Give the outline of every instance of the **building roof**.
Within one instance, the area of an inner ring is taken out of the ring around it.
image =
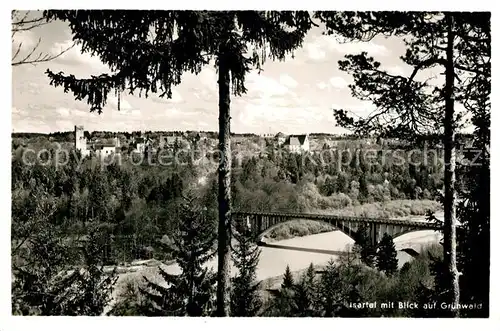
[[[94,147],[94,149],[98,149],[109,148],[114,148],[116,147],[115,144],[95,144]]]
[[[299,146],[304,145],[307,135],[297,135],[293,136],[290,136],[287,140],[285,144],[293,146]]]

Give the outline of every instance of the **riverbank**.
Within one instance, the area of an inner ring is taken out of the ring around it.
[[[261,282],[261,287],[264,295],[268,295],[266,289],[279,287],[285,269],[288,265],[294,275],[300,275],[312,262],[315,267],[321,268],[331,259],[335,259],[349,250],[354,243],[352,239],[339,230],[318,234],[278,241],[260,247],[260,258],[256,272],[257,280]],[[162,264],[152,266],[158,262],[152,261],[141,266],[130,266],[130,272],[119,274],[117,283],[113,292],[113,302],[118,299],[121,294],[125,292],[128,286],[136,288],[144,283],[144,277],[163,286],[164,282],[158,272],[158,265],[167,272],[173,274],[181,273],[179,267],[175,264]],[[421,248],[439,241],[440,235],[432,230],[425,230],[406,234],[395,239],[395,244],[398,251],[398,267],[411,260],[412,256],[401,250],[409,247],[418,252]],[[217,259],[215,258],[207,262],[206,266],[210,268],[215,272],[217,265]],[[231,275],[236,275],[237,269],[230,263]]]

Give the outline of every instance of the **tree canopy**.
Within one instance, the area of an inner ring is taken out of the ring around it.
[[[198,73],[214,59],[216,67],[223,58],[231,73],[232,93],[239,95],[246,92],[245,81],[245,74],[254,67],[259,68],[267,57],[281,60],[295,49],[300,46],[305,35],[313,23],[307,11],[167,11],[157,10],[147,11],[129,10],[125,11],[115,10],[49,10],[44,13],[47,19],[58,19],[68,22],[76,44],[81,45],[82,52],[97,56],[112,72],[88,78],[77,78],[72,74],[56,73],[46,70],[52,86],[62,86],[67,91],[71,91],[78,100],[86,99],[92,110],[101,112],[107,101],[109,93],[134,92],[144,93],[146,97],[151,93],[160,93],[161,97],[172,98],[172,86],[180,84],[182,73],[187,72]]]

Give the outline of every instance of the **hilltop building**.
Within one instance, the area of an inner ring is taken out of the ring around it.
[[[93,147],[93,152],[94,150],[96,156],[101,159],[111,155],[115,154],[117,150],[117,146],[114,144],[94,144]]]
[[[310,149],[309,138],[308,134],[304,134],[306,135],[292,135],[288,137],[284,143],[285,148],[287,148],[289,152],[293,153],[297,153],[308,152]]]
[[[82,156],[87,156],[91,153],[90,152],[87,148],[87,141],[85,137],[84,131],[84,127],[82,126],[75,126],[75,149],[79,151],[80,152]]]
[[[75,149],[79,151],[84,156],[89,156],[93,152],[97,157],[102,158],[119,152],[120,142],[117,136],[113,139],[113,143],[104,143],[92,142],[89,144],[84,134],[84,126],[75,126]]]
[[[152,139],[143,135],[142,136],[138,138],[133,141],[133,145],[135,146],[135,151],[138,153],[144,154],[148,148],[149,150],[151,146],[152,147],[153,142]]]

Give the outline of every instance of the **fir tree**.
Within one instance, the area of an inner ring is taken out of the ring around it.
[[[348,40],[371,41],[376,35],[411,36],[406,44],[406,53],[400,58],[413,69],[409,76],[403,76],[388,72],[381,68],[381,64],[365,52],[347,55],[345,61],[339,61],[340,70],[351,73],[355,81],[350,87],[353,95],[362,100],[373,102],[377,109],[366,118],[353,118],[343,109],[334,110],[338,124],[359,134],[375,133],[381,136],[415,138],[437,133],[442,142],[444,151],[444,192],[443,196],[444,218],[443,230],[444,244],[444,260],[448,271],[447,301],[455,307],[459,307],[460,297],[459,274],[457,263],[457,220],[456,163],[457,132],[466,121],[462,121],[466,113],[454,106],[458,102],[463,103],[466,112],[473,113],[490,112],[485,97],[490,89],[491,66],[490,61],[491,54],[490,12],[342,12],[320,12],[316,14],[326,26],[328,33],[340,34]],[[428,79],[417,79],[419,72],[432,68],[440,68],[445,80],[440,84]],[[459,317],[459,308],[451,309],[454,316]]]
[[[314,266],[312,262],[307,269],[305,274],[304,276],[304,280],[306,288],[309,293],[313,294],[316,289],[316,274]]]
[[[306,317],[310,317],[315,316],[316,294],[317,287],[315,277],[315,271],[312,262],[306,271],[301,277],[298,283],[295,284],[294,289],[295,312],[294,316]]]
[[[71,91],[78,100],[86,99],[92,111],[102,112],[110,93],[115,92],[119,102],[121,92],[145,94],[146,98],[151,93],[160,93],[160,97],[172,98],[172,87],[181,83],[182,74],[187,71],[198,74],[206,64],[214,63],[218,73],[219,105],[219,149],[222,158],[219,163],[219,211],[217,309],[219,316],[229,316],[230,296],[229,292],[231,248],[231,161],[230,94],[241,95],[246,93],[245,76],[253,68],[259,69],[267,57],[282,60],[301,45],[306,34],[313,24],[308,11],[184,11],[60,10],[43,12],[46,19],[61,19],[69,24],[76,43],[81,44],[83,52],[88,52],[99,57],[112,70],[112,74],[104,74],[82,79],[62,73],[47,72],[52,85],[63,86],[65,91]]]
[[[295,285],[294,280],[292,274],[288,265],[287,264],[280,289],[276,290],[270,291],[273,296],[271,300],[271,304],[269,309],[271,316],[289,317],[293,317],[297,310],[296,306],[295,297]]]
[[[237,244],[233,252],[233,260],[234,264],[238,270],[237,276],[232,279],[231,314],[232,316],[245,317],[256,316],[261,307],[262,303],[258,291],[260,283],[256,281],[256,269],[258,264],[260,253],[259,248],[255,243],[255,239],[250,230],[242,223],[236,224],[238,231],[234,234]]]
[[[153,305],[149,314],[161,316],[210,316],[214,310],[214,294],[216,279],[214,273],[203,265],[213,257],[215,236],[213,226],[205,216],[205,210],[194,202],[194,197],[184,197],[181,206],[181,219],[179,225],[179,233],[174,236],[173,241],[166,247],[176,261],[181,270],[180,275],[173,275],[169,274],[159,267],[159,273],[167,284],[165,287],[152,282],[145,277],[147,285],[140,290]]]
[[[292,307],[292,312],[293,316],[304,317],[310,316],[311,310],[311,306],[312,302],[311,302],[309,294],[306,287],[305,280],[302,276],[294,286],[293,299],[294,303]]]
[[[391,236],[385,233],[382,238],[378,245],[377,252],[377,262],[376,260],[377,269],[384,272],[388,275],[393,275],[397,271],[398,267],[397,252],[393,241]]]
[[[330,260],[321,275],[318,286],[318,307],[321,311],[321,316],[326,317],[334,317],[338,311],[342,308],[343,304],[342,299],[342,285],[340,281],[340,276],[339,271],[333,260]]]
[[[282,289],[292,289],[294,286],[294,281],[293,276],[289,267],[289,265],[287,265],[283,278],[283,280],[281,286]]]
[[[371,242],[366,224],[362,224],[359,228],[355,235],[355,249],[360,256],[361,261],[371,268],[374,264],[376,255],[376,249]]]

